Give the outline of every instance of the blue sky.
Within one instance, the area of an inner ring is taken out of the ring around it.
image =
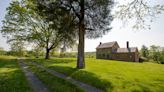
[[[4,19],[6,11],[6,9],[9,5],[9,2],[11,2],[11,0],[0,0],[0,29],[1,31],[2,21]],[[2,47],[7,50],[9,49],[9,45],[7,45],[5,37],[4,39],[0,33],[0,47]]]
[[[162,14],[155,19],[153,23],[151,23],[151,30],[145,30],[131,31],[133,30],[127,27],[121,28],[120,29],[121,22],[117,20],[114,20],[112,24],[113,28],[108,34],[103,36],[102,38],[95,39],[89,40],[91,39],[86,39],[85,46],[85,51],[95,51],[96,46],[101,42],[103,43],[104,42],[117,41],[121,48],[126,46],[126,41],[129,41],[130,43],[130,47],[136,47],[141,48],[141,47],[143,44],[147,46],[154,45],[158,45],[164,47],[164,11]],[[9,4],[12,0],[0,0],[0,28],[1,30],[2,23],[1,21],[3,20],[6,12],[6,8],[7,8]],[[7,45],[5,37],[4,39],[0,33],[0,47],[2,47],[7,50],[9,50],[9,45]],[[163,3],[164,5],[164,2],[162,2]]]

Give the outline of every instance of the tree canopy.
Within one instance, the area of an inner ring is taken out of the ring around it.
[[[69,23],[69,24],[72,23],[77,27],[77,31],[79,40],[78,51],[77,68],[84,68],[85,66],[84,53],[84,49],[85,37],[92,38],[102,37],[102,35],[106,34],[111,29],[110,24],[112,22],[113,18],[111,14],[111,11],[114,3],[113,0],[73,0],[36,0],[36,2],[34,2],[37,6],[40,11],[40,15],[41,15],[47,18],[48,21],[55,22],[55,20],[53,20],[56,16],[61,14],[61,10],[66,11],[67,15],[71,15],[73,17]],[[56,13],[56,11],[60,11]]]
[[[64,20],[68,20],[69,18],[70,17],[65,15],[65,17],[59,19],[55,18],[55,19],[59,21],[52,22],[46,20],[45,17],[39,15],[37,11],[38,11],[35,5],[29,0],[30,1],[24,0],[20,1],[13,1],[7,9],[8,11],[7,16],[6,14],[5,19],[3,22],[3,26],[1,31],[4,35],[8,37],[8,40],[12,41],[17,40],[22,40],[39,45],[41,47],[45,48],[46,52],[47,52],[45,58],[48,59],[50,50],[54,49],[62,43],[60,42],[66,39],[68,43],[69,41],[71,42],[75,40],[74,38],[76,38],[76,32],[74,32],[74,29],[76,28],[70,27],[68,26],[66,22],[64,22]],[[59,17],[61,17],[60,15]]]

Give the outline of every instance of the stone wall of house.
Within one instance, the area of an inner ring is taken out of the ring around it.
[[[111,59],[111,55],[112,51],[111,53],[112,49],[113,48],[106,48],[104,49],[97,49],[96,54],[96,58],[99,59]]]
[[[112,55],[112,59],[115,60],[128,61],[135,61],[135,53],[115,53],[113,54]]]

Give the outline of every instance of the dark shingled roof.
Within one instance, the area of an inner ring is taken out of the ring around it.
[[[138,50],[137,47],[132,47],[130,48],[117,48],[115,52],[114,50],[114,53],[128,53],[128,52],[132,53],[137,51]]]
[[[111,47],[116,43],[118,42],[114,41],[113,42],[103,43],[100,45],[98,45],[96,49],[101,48],[110,48]]]

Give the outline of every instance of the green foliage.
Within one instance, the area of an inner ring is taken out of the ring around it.
[[[73,78],[89,84],[101,89],[102,89],[107,92],[154,92],[163,92],[164,86],[164,76],[163,78],[164,73],[164,69],[163,65],[152,63],[147,62],[145,63],[138,63],[128,62],[109,60],[104,60],[90,59],[86,59],[86,62],[87,66],[85,69],[81,69],[81,70],[75,68],[76,60],[75,58],[54,58],[56,59],[51,59],[46,61],[46,63],[44,59],[37,59],[33,60],[40,64],[41,64],[50,69],[52,69],[61,73],[63,73],[66,75],[73,77]]]
[[[162,52],[164,51],[164,49],[162,49],[160,50],[161,47],[153,45],[151,46],[150,47],[149,53],[150,52],[149,58],[153,60],[155,61],[153,62],[159,63],[159,64],[163,62],[164,62],[163,59],[164,56]]]
[[[22,71],[18,65],[17,61],[15,57],[7,56],[0,56],[0,92],[33,92],[29,85],[28,84],[28,83]]]
[[[161,53],[160,57],[161,63],[162,64],[164,64],[164,49]]]
[[[144,45],[143,45],[140,52],[141,52],[141,55],[146,58],[148,58],[149,54],[148,48]]]
[[[164,63],[164,48],[159,46],[152,45],[152,47],[151,45],[149,50],[146,46],[142,46],[140,53],[141,51],[141,56],[147,58],[147,60],[153,62],[157,63],[162,64]]]
[[[76,58],[77,56],[77,52],[65,52],[63,53],[55,52],[51,54],[52,57],[63,58]],[[96,58],[96,53],[94,52],[85,52],[85,57],[88,58]]]

